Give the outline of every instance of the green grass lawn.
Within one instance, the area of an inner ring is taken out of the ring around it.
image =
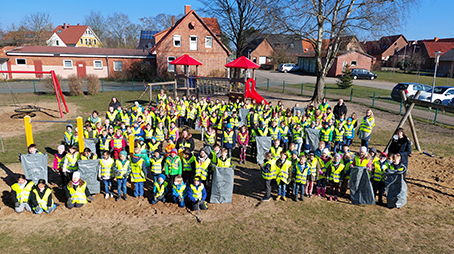
[[[431,86],[433,82],[433,75],[418,75],[414,73],[413,74],[409,74],[401,72],[381,71],[374,71],[375,74],[377,74],[377,80],[388,81],[397,83],[402,82],[412,82],[426,84]],[[436,80],[436,86],[454,86],[454,82],[452,78],[441,77],[437,77]]]

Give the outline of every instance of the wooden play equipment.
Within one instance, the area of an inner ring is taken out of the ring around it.
[[[254,90],[255,88],[255,69],[258,69],[260,66],[249,59],[243,56],[242,56],[225,65],[226,69],[227,67],[229,71],[230,84],[239,84],[238,89],[231,89],[234,91],[230,91],[229,96],[231,100],[244,95],[244,98],[251,98],[257,101],[261,96],[252,92],[248,88],[250,87],[246,83],[251,81],[249,80],[254,80]],[[252,69],[252,77],[248,79],[247,75],[244,75],[244,78],[240,78],[240,74],[242,70],[248,71],[246,70]],[[232,72],[236,73],[236,77],[231,77],[232,70],[237,70],[236,72],[234,71]],[[245,84],[245,92],[241,88],[241,84]],[[247,97],[251,95],[253,97]],[[260,103],[261,100],[257,102]]]
[[[54,71],[53,70],[49,71],[4,71],[0,70],[0,73],[13,74],[13,73],[30,74],[50,74],[52,79],[55,92],[61,117],[62,118],[64,117],[61,103],[62,101],[64,105],[66,110],[66,113],[69,113],[69,111],[65,100],[63,95],[57,78]],[[39,107],[34,106],[32,107],[24,107],[20,106],[20,108],[15,110],[16,112],[25,113],[30,113],[35,111],[39,111]],[[10,87],[10,89],[14,99],[15,98],[14,94]],[[16,100],[17,102],[17,97]]]
[[[203,64],[202,63],[193,58],[186,54],[184,54],[184,55],[170,62],[169,64],[175,65],[175,79],[184,79],[185,81],[185,87],[180,89],[181,88],[176,88],[179,90],[185,90],[186,92],[186,96],[189,96],[190,90],[194,90],[195,88],[196,87],[191,88],[190,85],[190,79],[197,78],[198,76],[198,66]],[[189,74],[189,66],[196,66],[196,72],[195,77],[190,77]],[[184,73],[182,74],[178,74],[177,71],[176,65],[183,65],[184,67]]]

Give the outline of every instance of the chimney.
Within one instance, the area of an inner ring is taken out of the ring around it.
[[[439,39],[439,37],[434,37],[434,41],[437,42]]]
[[[175,24],[175,16],[172,16],[172,28]]]
[[[191,10],[191,5],[187,5],[183,6],[185,7],[185,15],[187,15]]]
[[[66,23],[63,24],[63,29],[66,29]]]

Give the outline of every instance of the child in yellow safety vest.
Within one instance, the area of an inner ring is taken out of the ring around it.
[[[208,156],[205,149],[201,149],[199,156],[194,160],[195,162],[195,176],[200,177],[202,183],[206,184],[206,183],[210,176],[209,167],[211,164],[211,160]]]
[[[52,197],[52,192],[51,188],[47,186],[46,182],[44,179],[40,179],[37,184],[33,189],[30,196],[30,202],[33,209],[36,214],[40,214],[43,212],[48,213],[52,213],[56,208],[59,204],[58,203],[54,203]]]
[[[276,180],[278,187],[278,196],[276,200],[277,201],[281,199],[282,198],[285,202],[286,200],[286,193],[287,185],[289,184],[291,177],[292,170],[291,169],[291,163],[290,159],[288,159],[286,154],[285,152],[281,152],[280,156],[280,160],[279,158],[274,165],[276,174]]]
[[[68,175],[78,170],[78,168],[77,161],[78,161],[80,157],[78,152],[78,148],[75,146],[73,146],[68,149],[68,153],[65,156],[62,172],[67,173]]]
[[[34,183],[31,181],[26,180],[25,176],[21,174],[18,178],[16,183],[14,183],[11,187],[11,194],[12,202],[14,203],[15,211],[16,213],[20,213],[24,211],[25,210],[31,213],[32,209],[30,206],[30,202],[29,201],[30,195],[34,187]]]
[[[338,197],[339,187],[342,182],[344,175],[344,173],[345,165],[342,163],[340,154],[336,153],[332,161],[327,169],[326,175],[327,175],[329,183],[330,183],[331,191],[330,198],[329,196],[329,201],[333,201],[333,194],[334,196],[334,201],[338,201]]]
[[[319,161],[315,156],[314,152],[309,152],[308,157],[306,161],[306,163],[308,167],[308,175],[307,179],[308,183],[307,183],[305,193],[307,197],[312,197],[314,183],[316,182],[319,174],[320,169],[320,165]]]
[[[240,149],[240,164],[242,163],[246,164],[246,154],[247,148],[249,141],[249,134],[245,125],[244,124],[238,132],[238,136],[237,140],[238,142],[238,146]]]
[[[334,153],[343,151],[342,150],[342,149],[344,138],[344,133],[345,133],[343,125],[341,122],[337,122],[337,126],[334,130]]]
[[[306,185],[309,169],[306,162],[306,157],[303,155],[299,157],[299,161],[298,162],[295,166],[294,168],[295,182],[293,191],[294,195],[294,201],[298,201],[299,190],[301,189],[300,199],[304,202],[305,185]]]
[[[318,174],[317,185],[317,194],[319,197],[321,192],[321,196],[326,197],[326,192],[327,172],[329,165],[330,167],[331,161],[330,154],[329,150],[326,148],[322,150],[322,155],[319,160],[320,165],[319,176]]]
[[[111,155],[109,151],[104,151],[102,155],[103,156],[101,160],[99,161],[98,176],[102,181],[105,189],[105,199],[107,199],[110,197],[108,196],[113,197],[113,193],[112,185],[114,174],[114,165],[115,161],[111,158]]]
[[[181,157],[182,167],[182,177],[184,182],[186,183],[190,182],[193,178],[195,173],[196,163],[196,158],[193,153],[188,149],[190,148],[184,148],[183,152],[183,156]]]
[[[164,174],[160,174],[158,177],[158,179],[155,183],[154,181],[153,194],[153,198],[151,199],[151,203],[154,204],[159,203],[157,202],[162,201],[164,203],[166,202],[166,198],[165,197],[168,191],[168,183],[165,181],[166,177]]]
[[[385,185],[385,181],[384,179],[385,173],[389,166],[389,165],[386,159],[388,154],[384,153],[380,153],[379,160],[374,163],[373,174],[372,172],[373,178],[373,185],[374,195],[376,196],[378,192],[378,204],[381,205],[383,204],[383,198]]]
[[[232,167],[233,165],[231,161],[231,159],[228,155],[228,150],[226,148],[222,148],[221,152],[221,156],[217,159],[217,163],[216,165],[217,167],[228,168]]]
[[[98,159],[96,154],[92,153],[91,149],[87,147],[83,150],[85,151],[80,155],[80,160],[94,160]]]
[[[88,199],[92,201],[94,201],[93,197],[91,197],[91,195],[87,186],[87,183],[81,179],[80,178],[80,172],[77,171],[73,173],[72,177],[72,181],[71,181],[66,185],[65,190],[67,201],[66,205],[68,209],[71,209],[75,207],[78,208],[82,207],[84,204],[88,203]]]
[[[134,196],[137,197],[143,197],[144,195],[144,183],[146,180],[147,170],[146,168],[147,164],[140,153],[140,148],[135,148],[133,156],[131,158],[131,175],[130,173],[131,182],[134,183]]]
[[[186,185],[183,181],[183,178],[180,176],[176,176],[172,188],[172,196],[173,200],[180,208],[184,208],[185,206],[185,202],[184,202],[187,195]]]
[[[115,177],[117,181],[117,187],[118,185],[117,191],[118,197],[117,195],[116,201],[119,201],[122,196],[124,200],[127,200],[127,185],[126,187],[128,177],[131,172],[131,164],[129,160],[127,159],[127,155],[126,151],[122,151],[121,153],[120,151],[119,159],[115,160],[114,169],[113,171],[115,172]],[[123,196],[122,194],[123,191]]]
[[[274,146],[271,147],[270,151],[274,157],[274,159],[279,159],[281,152],[283,152],[282,146],[281,148],[280,146],[280,142],[279,140],[275,140],[274,142]],[[291,158],[291,156],[287,156],[287,158]]]
[[[68,183],[70,179],[68,178],[70,177],[67,178],[66,174],[63,173],[63,166],[66,153],[65,150],[65,146],[63,145],[59,145],[57,148],[57,153],[56,153],[54,158],[53,169],[59,173],[60,174],[61,182],[59,186],[60,188]]]
[[[74,144],[71,142],[73,141],[72,136],[73,138],[73,126],[72,124],[68,124],[66,127],[66,130],[64,134],[64,144],[68,147]]]
[[[273,159],[273,155],[269,152],[265,154],[265,159],[263,164],[261,167],[262,177],[264,180],[265,184],[265,195],[262,200],[263,201],[270,201],[271,199],[271,181],[275,179],[275,170],[274,163],[277,162]]]

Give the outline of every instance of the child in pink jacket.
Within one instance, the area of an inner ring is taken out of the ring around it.
[[[67,178],[66,173],[65,174],[62,170],[64,162],[64,159],[66,154],[64,145],[59,145],[57,149],[57,153],[55,155],[54,159],[53,168],[54,170],[59,172],[61,179],[61,186],[65,186],[69,182],[69,178]]]
[[[237,138],[238,146],[240,149],[240,164],[242,163],[246,164],[246,152],[249,140],[249,136],[248,131],[245,125],[244,124],[238,132]]]

